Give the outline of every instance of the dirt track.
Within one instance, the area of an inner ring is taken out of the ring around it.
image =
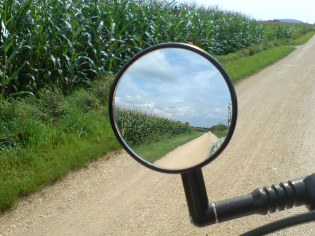
[[[71,173],[62,181],[22,200],[14,209],[0,216],[0,235],[196,235],[237,235],[255,227],[296,213],[306,211],[304,207],[297,208],[264,216],[256,215],[204,228],[196,228],[189,223],[188,213],[180,176],[163,174],[147,170],[124,153],[120,154],[112,154],[110,159],[103,158],[79,171]],[[237,85],[239,108],[239,117],[234,136],[230,144],[221,156],[210,165],[203,169],[210,201],[216,201],[250,192],[255,188],[303,176],[315,172],[315,36],[307,44],[300,47],[288,57]],[[315,235],[315,227],[314,223],[284,231],[276,235]]]

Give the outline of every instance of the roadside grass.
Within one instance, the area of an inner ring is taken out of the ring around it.
[[[1,187],[0,192],[0,209],[3,210],[10,208],[14,204],[18,197],[27,195],[40,189],[44,186],[52,183],[61,178],[71,170],[83,167],[92,160],[102,156],[109,151],[117,149],[118,146],[114,138],[109,138],[104,136],[102,137],[78,139],[76,138],[71,138],[64,144],[57,145],[53,148],[48,148],[44,150],[27,148],[17,153],[18,155],[9,154],[7,160],[1,160],[2,162],[0,168],[1,174],[0,183]]]
[[[108,116],[108,95],[113,76],[109,75],[98,81],[92,82],[90,89],[79,89],[66,96],[57,89],[43,89],[34,97],[15,98],[11,97],[0,100],[0,212],[13,206],[18,198],[32,193],[61,178],[70,170],[83,167],[92,160],[96,159],[113,150],[118,150],[120,146],[112,131]],[[290,45],[297,45],[305,42],[315,33],[310,33],[302,37],[289,42],[274,43],[270,42],[265,44],[253,46],[247,49],[223,56],[217,57],[226,69],[234,83],[248,76],[253,74],[284,57],[295,49]],[[139,148],[137,151],[149,161],[153,161],[166,154],[175,147],[185,143],[201,135],[203,133],[193,133],[192,135],[169,140]]]
[[[80,89],[65,97],[57,90],[42,91],[38,98],[31,97],[22,99],[10,99],[0,102],[0,201],[0,212],[14,205],[18,197],[27,195],[61,178],[70,170],[83,167],[89,162],[102,156],[110,151],[119,149],[120,147],[114,136],[109,122],[107,97],[110,77],[98,82],[89,90]]]
[[[254,74],[259,71],[280,60],[295,50],[293,47],[285,46],[278,46],[280,47],[275,47],[258,53],[252,56],[240,57],[235,58],[233,61],[229,61],[225,62],[223,58],[222,62],[219,57],[218,59],[226,70],[230,77],[233,82],[234,83],[249,76]]]
[[[182,145],[200,136],[205,133],[193,131],[192,133],[184,134],[172,137],[167,137],[158,142],[153,143],[136,147],[135,152],[145,159],[147,161],[151,163],[155,162],[156,161],[177,147]]]
[[[289,45],[294,46],[300,45],[306,43],[310,38],[314,36],[315,32],[315,31],[311,31],[307,33],[302,36],[295,39],[289,42]]]
[[[217,60],[221,63],[229,75],[234,84],[238,81],[256,73],[280,60],[288,55],[296,49],[291,46],[296,46],[301,45],[307,42],[310,38],[314,36],[315,32],[311,31],[297,38],[289,40],[277,40],[266,42],[260,44],[254,45],[239,51],[222,56],[216,56]]]
[[[228,130],[223,131],[217,130],[211,132],[219,139],[227,136]]]

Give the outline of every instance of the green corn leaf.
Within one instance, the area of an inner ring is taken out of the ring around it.
[[[11,81],[16,79],[21,69],[23,68],[25,63],[24,64],[19,67],[19,68],[15,70],[13,74],[9,76],[6,76],[5,80],[3,82],[2,86],[6,87]]]

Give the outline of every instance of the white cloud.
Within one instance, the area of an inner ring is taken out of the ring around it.
[[[266,20],[281,19],[286,18],[295,19],[310,23],[315,23],[315,16],[314,12],[315,6],[315,1],[313,0],[254,0],[195,0],[176,0],[176,2],[195,3],[206,6],[217,6],[223,10],[230,10],[240,12],[253,18],[259,20]]]

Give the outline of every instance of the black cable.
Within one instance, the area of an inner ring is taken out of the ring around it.
[[[250,236],[263,235],[271,233],[285,228],[294,226],[299,224],[306,223],[311,221],[315,221],[315,211],[312,211],[305,213],[286,218],[260,227],[242,234],[244,236]]]

